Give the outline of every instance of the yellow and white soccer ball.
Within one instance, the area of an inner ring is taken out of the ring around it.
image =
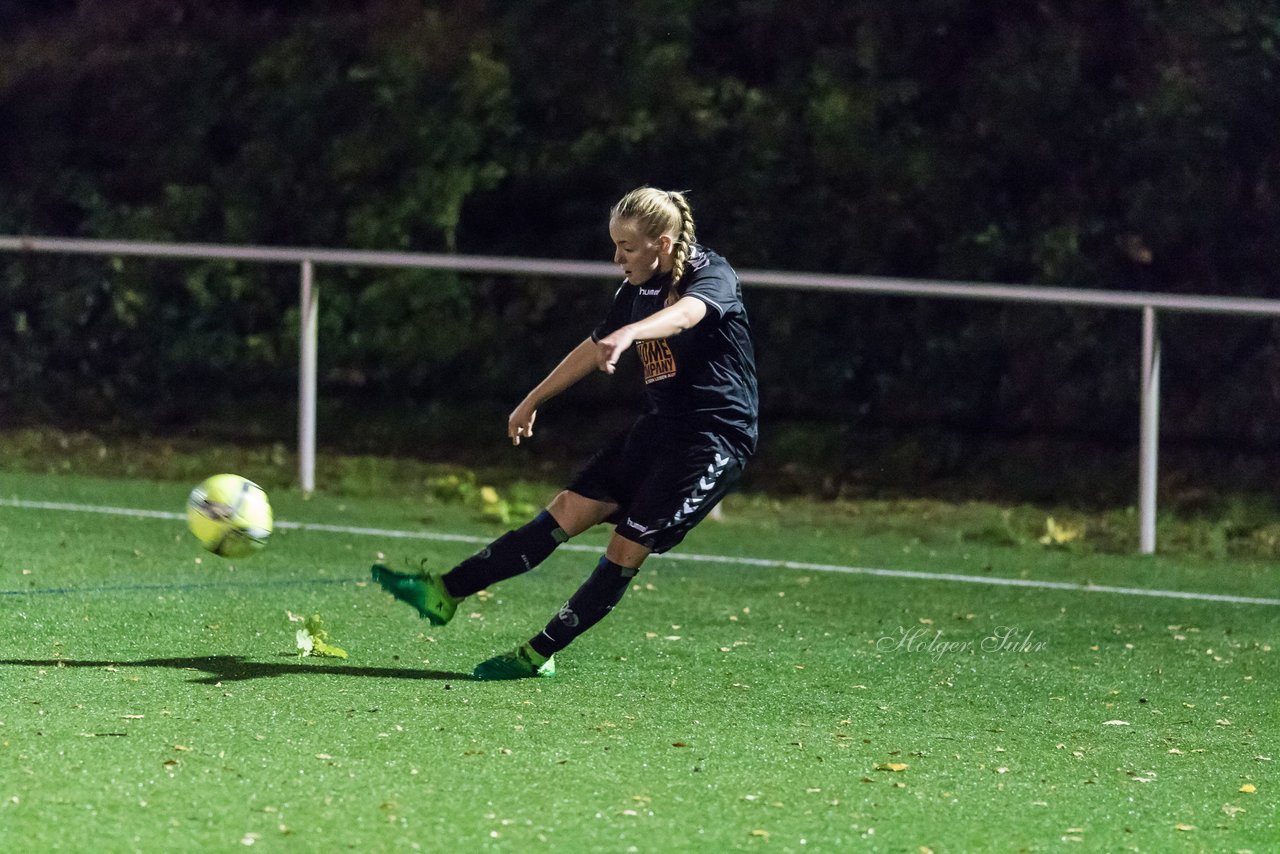
[[[273,528],[273,514],[266,494],[261,487],[241,476],[232,474],[219,474],[209,478],[193,489],[187,502],[189,528],[205,548],[219,556],[231,558],[246,557],[264,548]]]

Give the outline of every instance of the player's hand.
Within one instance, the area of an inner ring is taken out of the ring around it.
[[[625,351],[631,347],[635,339],[626,326],[597,341],[596,355],[597,369],[612,375],[615,371],[617,362]]]
[[[508,436],[512,441],[513,445],[519,446],[521,437],[531,437],[533,433],[533,427],[536,416],[536,408],[527,401],[522,401],[510,415],[508,421]]]

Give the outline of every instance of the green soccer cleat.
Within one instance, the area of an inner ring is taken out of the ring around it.
[[[461,600],[449,594],[440,576],[424,571],[417,574],[400,573],[382,564],[374,564],[371,569],[372,577],[381,587],[395,598],[412,606],[417,610],[421,618],[428,619],[433,626],[443,626],[452,619]]]
[[[479,680],[509,680],[540,677],[554,677],[556,672],[554,656],[538,662],[542,657],[531,650],[526,643],[514,650],[489,659],[476,666],[472,675]]]

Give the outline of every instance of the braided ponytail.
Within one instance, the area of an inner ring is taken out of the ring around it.
[[[679,214],[679,226],[673,241],[673,265],[671,283],[666,299],[666,304],[671,306],[679,297],[679,283],[684,274],[691,250],[695,242],[695,227],[691,209],[683,194],[677,191],[669,191],[667,195]]]

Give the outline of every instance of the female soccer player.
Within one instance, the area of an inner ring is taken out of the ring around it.
[[[448,623],[462,598],[538,566],[563,542],[606,520],[616,528],[594,571],[540,633],[513,650],[478,664],[473,673],[478,679],[509,679],[555,675],[554,655],[605,616],[619,602],[648,555],[672,549],[730,491],[756,447],[758,402],[753,350],[738,277],[724,258],[696,244],[692,212],[682,193],[643,187],[626,194],[611,210],[609,230],[624,279],[604,320],[539,383],[510,414],[506,431],[514,444],[532,436],[538,407],[597,369],[612,374],[620,357],[634,346],[642,365],[649,412],[590,459],[569,486],[527,525],[504,535],[445,574],[404,575],[377,563],[371,572],[382,587],[436,625]]]

